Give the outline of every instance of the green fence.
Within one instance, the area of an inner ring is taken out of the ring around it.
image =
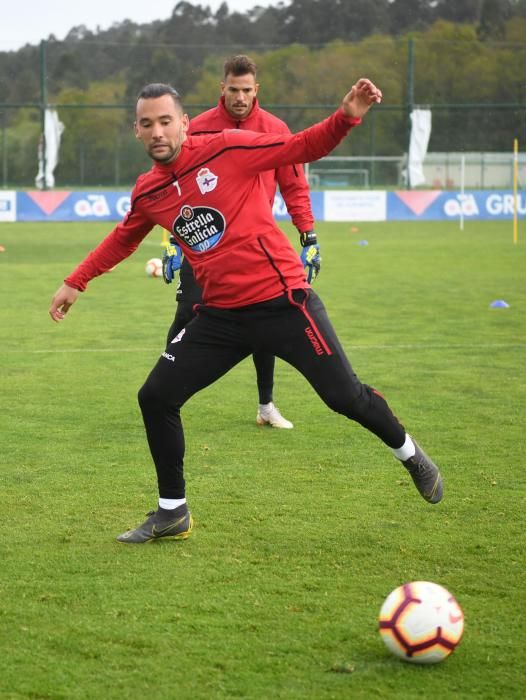
[[[419,41],[412,39],[368,39],[356,44],[337,43],[315,48],[298,46],[254,50],[243,46],[213,47],[119,44],[50,41],[23,50],[23,71],[18,62],[21,56],[0,54],[0,70],[3,74],[4,95],[17,97],[0,102],[0,186],[4,188],[34,188],[45,109],[55,108],[65,128],[62,137],[59,162],[55,172],[55,187],[129,187],[150,162],[133,136],[134,96],[146,82],[165,81],[181,87],[190,117],[216,103],[224,58],[232,53],[247,52],[258,60],[261,104],[286,121],[295,132],[330,114],[352,82],[363,74],[374,79],[384,90],[384,100],[333,154],[337,156],[361,157],[369,162],[367,175],[355,173],[356,186],[400,187],[400,162],[408,151],[410,114],[414,106],[424,106],[432,111],[432,131],[429,146],[430,152],[511,153],[515,137],[522,146],[526,141],[526,101],[522,66],[526,65],[526,44],[483,44],[473,41]]]

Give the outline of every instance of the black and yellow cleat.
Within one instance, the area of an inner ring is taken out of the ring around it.
[[[182,540],[188,538],[192,532],[193,524],[193,517],[185,504],[173,510],[167,510],[159,507],[157,511],[153,511],[149,512],[146,521],[135,529],[129,530],[116,538],[118,542],[136,544],[149,542],[163,538],[171,538],[177,540]]]
[[[435,504],[441,501],[443,494],[443,480],[438,468],[413,439],[416,451],[414,456],[402,462],[412,478],[414,483],[422,497],[429,503]]]

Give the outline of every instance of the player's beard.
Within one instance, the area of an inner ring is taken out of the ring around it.
[[[159,144],[152,144],[148,149],[148,153],[151,158],[155,161],[159,163],[168,163],[175,159],[179,154],[181,150],[181,146],[186,137],[183,129],[181,125],[179,132],[178,138],[173,146],[169,146],[168,144],[162,144],[169,149],[166,155],[160,156],[155,154],[154,147]]]

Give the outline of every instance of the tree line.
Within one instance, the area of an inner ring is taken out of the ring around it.
[[[27,46],[15,52],[0,52],[0,133],[0,155],[11,184],[31,184],[41,120],[38,108],[44,83],[48,103],[56,104],[65,128],[57,179],[65,184],[129,184],[148,163],[130,133],[135,95],[145,83],[156,81],[170,82],[180,91],[191,115],[216,102],[224,59],[235,52],[249,53],[257,62],[261,84],[260,99],[296,131],[326,115],[349,87],[350,81],[364,74],[381,85],[386,101],[339,151],[356,155],[401,155],[407,150],[408,114],[411,104],[433,105],[432,150],[508,150],[511,137],[526,138],[525,99],[523,69],[526,57],[526,0],[294,0],[267,8],[255,7],[244,14],[230,12],[226,2],[214,13],[206,6],[178,2],[170,19],[139,26],[127,20],[104,31],[91,32],[84,27],[72,28],[64,42],[50,37],[42,47]]]
[[[228,52],[237,47],[261,51],[299,44],[312,48],[319,48],[337,39],[351,44],[373,36],[399,37],[410,32],[422,32],[439,21],[471,25],[481,42],[514,40],[513,21],[526,18],[526,0],[289,0],[264,9],[257,4],[245,13],[231,12],[226,1],[214,13],[208,6],[182,1],[175,4],[170,19],[140,25],[125,19],[106,30],[91,31],[84,26],[73,27],[63,42],[58,42],[52,34],[48,39],[47,91],[52,95],[67,87],[86,88],[91,82],[119,75],[126,85],[125,94],[130,96],[157,71],[168,73],[185,95],[193,86],[200,69],[210,51]],[[28,45],[14,52],[0,52],[0,103],[32,101],[40,94],[39,47]]]

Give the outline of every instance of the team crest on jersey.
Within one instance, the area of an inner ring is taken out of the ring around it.
[[[177,218],[174,222],[172,227],[173,233],[177,236],[188,246],[193,250],[197,252],[203,252],[215,247],[222,237],[225,231],[226,225],[225,220],[221,212],[211,207],[192,207],[189,205],[183,205]]]
[[[196,179],[196,181],[200,190],[201,194],[205,194],[214,190],[217,185],[218,181],[218,177],[214,174],[207,168],[201,168],[198,172]]]

